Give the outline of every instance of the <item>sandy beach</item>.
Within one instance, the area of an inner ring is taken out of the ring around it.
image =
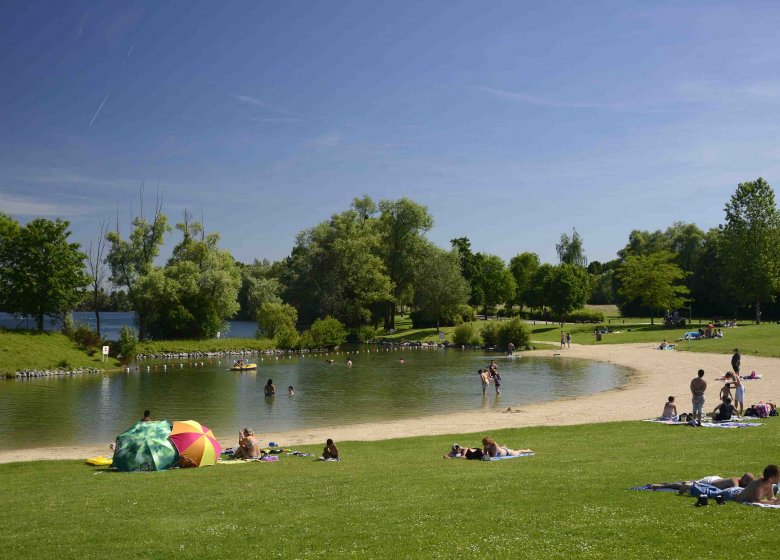
[[[561,351],[560,355],[612,363],[632,369],[633,373],[625,385],[612,390],[585,396],[519,406],[507,401],[505,406],[512,411],[475,411],[371,423],[261,434],[262,441],[276,441],[288,446],[323,443],[328,436],[338,442],[383,440],[411,436],[455,434],[544,425],[568,425],[651,418],[660,415],[667,397],[675,394],[679,412],[689,412],[691,408],[689,384],[699,368],[704,368],[707,386],[705,410],[712,410],[718,403],[718,396],[722,383],[715,380],[730,368],[730,355],[657,350],[654,344],[640,343],[578,346]],[[762,380],[746,381],[745,407],[763,400],[780,399],[780,378],[776,375],[780,359],[742,355],[742,375],[754,370],[764,376]],[[0,463],[35,460],[82,459],[98,455],[111,456],[107,445],[98,446],[56,447],[0,451]],[[236,445],[235,434],[216,434],[224,447]],[[559,351],[539,350],[521,355],[554,356]],[[475,392],[480,387],[475,382]]]

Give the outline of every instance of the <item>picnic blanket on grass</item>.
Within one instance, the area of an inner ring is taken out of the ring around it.
[[[721,422],[717,422],[703,421],[700,427],[711,428],[741,428],[761,426],[763,423],[753,422],[727,421]],[[672,425],[688,425],[687,422],[683,422],[671,420],[653,419],[646,419],[645,422],[651,422]]]
[[[630,487],[629,490],[642,491],[665,492],[669,492],[678,493],[678,490],[670,488],[665,488],[653,489],[651,484],[646,484],[646,485]]]

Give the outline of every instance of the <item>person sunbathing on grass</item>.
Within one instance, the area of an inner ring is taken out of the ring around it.
[[[670,489],[678,490],[680,494],[684,494],[688,493],[694,484],[702,484],[709,485],[722,490],[735,487],[746,488],[755,478],[755,474],[748,472],[738,478],[736,477],[722,478],[718,476],[709,476],[693,481],[669,482],[649,485],[652,490]]]
[[[527,453],[532,453],[532,450],[528,449],[516,450],[510,449],[504,446],[499,446],[493,439],[488,436],[482,437],[483,453],[487,454],[491,458],[495,457],[518,456]]]
[[[677,419],[678,415],[674,396],[669,396],[667,401],[664,406],[663,412],[661,418],[665,420],[672,420]]]
[[[774,494],[774,485],[780,482],[780,468],[776,465],[769,465],[764,469],[762,478],[752,481],[739,496],[735,497],[735,501],[743,503],[757,503],[780,504],[780,498],[776,498]]]
[[[234,455],[234,459],[248,459],[259,458],[261,455],[261,449],[258,441],[252,430],[248,428],[245,428],[239,432],[239,444]]]
[[[451,451],[443,456],[446,459],[450,459],[467,458],[467,453],[473,453],[479,450],[476,448],[462,447],[458,444],[453,444]]]

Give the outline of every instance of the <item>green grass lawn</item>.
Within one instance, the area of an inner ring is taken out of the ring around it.
[[[137,345],[136,352],[140,354],[151,354],[167,352],[210,352],[244,350],[255,350],[262,351],[275,348],[272,340],[268,339],[242,338],[222,338],[220,339],[194,340],[161,340],[141,342]]]
[[[495,462],[441,459],[452,443],[476,445],[481,434],[401,439],[381,442],[337,442],[345,459],[339,463],[323,463],[304,458],[282,456],[278,463],[257,463],[192,470],[130,474],[111,473],[73,461],[0,465],[4,506],[0,515],[0,549],[5,557],[90,558],[108,555],[121,558],[329,557],[390,558],[456,558],[480,556],[523,558],[687,558],[741,557],[750,551],[771,551],[776,545],[777,511],[732,504],[693,508],[694,500],[667,493],[637,492],[625,489],[643,483],[694,478],[712,474],[735,475],[747,470],[759,473],[768,462],[778,462],[778,420],[773,418],[760,427],[737,430],[700,429],[633,422],[504,430],[493,434],[502,444],[534,448],[537,457]],[[321,447],[301,448],[318,453]]]
[[[14,372],[21,369],[54,369],[67,363],[67,367],[93,367],[109,369],[118,367],[119,362],[113,358],[108,358],[102,362],[100,353],[91,356],[79,348],[67,337],[59,333],[40,333],[36,331],[8,331],[0,330],[0,372]]]
[[[675,343],[678,350],[685,351],[730,354],[734,348],[739,348],[741,353],[775,357],[780,357],[780,325],[776,324],[748,325],[736,328],[723,329],[724,337],[720,339],[706,339],[695,341],[676,341],[676,339],[682,337],[687,329],[667,329],[661,325],[633,324],[628,322],[624,325],[610,325],[614,330],[619,332],[603,335],[602,341],[597,342],[593,332],[595,328],[591,325],[576,325],[566,324],[562,330],[572,333],[572,342],[582,344],[650,343],[660,343],[663,339]],[[556,324],[538,325],[531,325],[532,339],[554,343],[560,340],[560,327]]]

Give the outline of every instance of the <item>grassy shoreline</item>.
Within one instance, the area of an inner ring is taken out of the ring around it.
[[[370,442],[338,442],[344,460],[340,463],[319,463],[307,458],[282,456],[278,463],[223,466],[185,471],[129,474],[105,473],[76,461],[0,464],[0,475],[9,490],[0,520],[6,530],[0,541],[7,555],[70,558],[95,557],[109,550],[126,558],[165,557],[184,554],[217,559],[238,548],[242,555],[296,558],[350,555],[375,558],[459,558],[467,554],[490,554],[499,551],[518,557],[593,558],[710,557],[717,546],[719,554],[736,555],[757,547],[768,551],[775,544],[774,531],[767,528],[777,512],[733,504],[693,509],[693,499],[664,493],[627,491],[628,487],[645,483],[756,471],[777,459],[767,452],[779,445],[778,419],[771,418],[761,427],[739,430],[698,429],[634,422],[497,430],[491,433],[501,444],[535,449],[537,457],[498,462],[448,461],[441,458],[453,443],[476,446],[482,433],[409,438]],[[724,527],[739,525],[740,539],[723,539]],[[303,446],[301,450],[319,454],[320,446]],[[740,453],[723,453],[723,449],[738,449]]]

